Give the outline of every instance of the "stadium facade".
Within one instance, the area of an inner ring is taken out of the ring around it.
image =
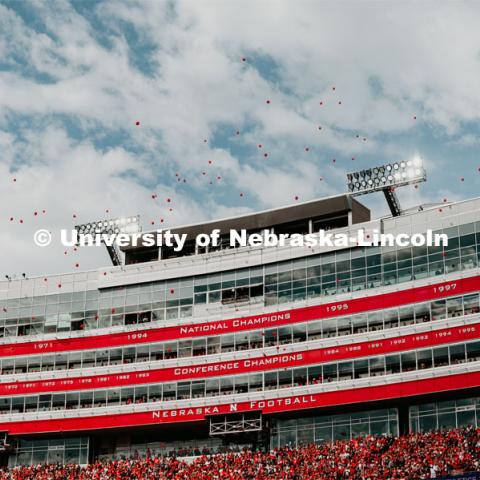
[[[172,230],[193,236],[218,228],[225,236],[230,229],[247,229],[250,233],[268,230],[277,233],[315,233],[321,229],[352,234],[377,230],[386,233],[446,233],[450,239],[447,247],[258,247],[202,249],[188,242],[180,254],[167,247],[124,248],[124,265],[87,272],[8,281],[0,283],[0,431],[4,439],[3,463],[11,465],[47,462],[86,463],[94,458],[145,452],[169,452],[180,447],[201,450],[222,445],[248,445],[268,448],[284,445],[337,440],[370,433],[395,434],[480,423],[480,199],[420,208],[400,215],[371,220],[369,209],[347,194],[274,210]]]

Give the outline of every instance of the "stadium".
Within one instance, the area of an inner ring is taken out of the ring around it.
[[[116,478],[120,464],[130,478],[214,478],[198,472],[215,462],[251,473],[217,478],[265,478],[273,472],[277,478],[344,478],[369,466],[381,472],[375,454],[398,459],[413,449],[418,453],[417,463],[388,466],[401,472],[374,478],[431,478],[423,475],[464,473],[478,470],[480,395],[480,198],[401,210],[394,188],[424,180],[425,174],[403,181],[382,177],[389,165],[355,174],[374,181],[366,188],[349,176],[348,193],[232,218],[178,227],[171,231],[192,237],[218,228],[222,240],[215,248],[202,248],[188,240],[180,252],[166,246],[109,247],[113,265],[93,271],[5,281],[0,284],[1,359],[0,398],[1,463],[6,467],[24,467],[37,478],[99,478]],[[262,233],[314,235],[321,231],[352,235],[377,231],[387,234],[423,233],[428,230],[448,236],[448,246],[391,247],[231,246],[226,238],[231,229],[246,229],[249,234]],[[375,191],[383,191],[392,214],[376,219],[357,197]],[[297,473],[298,466],[331,469],[345,459],[346,450],[351,461],[340,473]],[[44,464],[69,464],[71,470],[42,477],[33,466]],[[118,221],[78,226],[79,231],[117,228]],[[88,464],[109,466],[103,477],[77,469]],[[165,474],[173,469],[181,473],[176,477]],[[273,465],[287,465],[280,474]],[[353,463],[352,455],[365,456]],[[331,460],[319,466],[319,458]]]

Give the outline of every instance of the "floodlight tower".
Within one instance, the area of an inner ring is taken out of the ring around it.
[[[75,226],[75,230],[80,234],[88,234],[92,235],[99,234],[133,234],[141,232],[140,215],[135,216],[98,221]],[[122,264],[120,252],[115,242],[110,245],[104,242],[114,267]]]
[[[392,163],[347,174],[347,184],[349,192],[353,197],[378,191],[383,191],[388,205],[393,216],[398,216],[402,213],[399,201],[395,191],[397,187],[418,183],[426,181],[426,172],[419,157],[416,157],[412,160],[404,161]]]

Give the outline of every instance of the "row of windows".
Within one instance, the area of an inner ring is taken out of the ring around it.
[[[103,390],[7,397],[0,398],[0,414],[83,408],[124,405],[135,403],[159,402],[255,392],[314,384],[335,382],[407,372],[458,364],[463,362],[480,360],[480,341],[476,341],[389,355],[302,367],[208,379],[107,389]]]
[[[332,443],[337,441],[348,440],[361,436],[374,435],[398,435],[398,413],[396,409],[382,409],[345,414],[341,414],[329,416],[311,417],[287,420],[274,420],[270,442],[271,449],[287,446],[297,447],[314,443]]]
[[[449,247],[411,247],[400,249],[374,247],[349,249],[336,252],[233,271],[187,278],[166,282],[153,282],[146,284],[111,288],[100,291],[91,291],[7,300],[0,312],[0,327],[4,327],[3,336],[30,335],[75,330],[101,328],[145,321],[158,321],[191,317],[195,314],[193,306],[207,303],[219,305],[226,296],[225,292],[240,288],[245,291],[241,297],[242,301],[250,301],[253,297],[263,300],[266,305],[271,305],[380,287],[478,267],[480,255],[480,222],[444,230],[449,236]],[[149,312],[147,318],[142,312]]]
[[[299,446],[314,443],[332,442],[352,439],[359,436],[374,435],[398,435],[398,409],[383,409],[343,414],[283,420],[282,419],[274,420],[270,445],[272,449],[287,446]],[[469,398],[409,406],[409,413],[410,431],[414,433],[445,429],[452,429],[470,426],[480,427],[480,397]]]
[[[144,345],[107,349],[0,359],[0,374],[6,375],[11,374],[96,367],[208,355],[268,347],[362,333],[394,328],[468,315],[480,312],[480,295],[476,293],[462,296],[382,310],[288,326],[189,340],[173,341]]]
[[[425,404],[414,406],[409,409],[410,431],[415,432],[419,432],[443,429],[453,429],[468,426],[480,426],[480,397],[464,399]]]
[[[9,456],[8,465],[11,468],[22,465],[38,465],[47,463],[52,464],[71,464],[82,465],[88,463],[89,437],[82,437],[80,438],[74,438],[28,441],[30,440],[20,440],[14,454]]]

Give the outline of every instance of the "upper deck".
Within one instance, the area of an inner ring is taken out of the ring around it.
[[[218,220],[188,225],[169,229],[172,234],[186,234],[186,240],[184,248],[179,252],[170,247],[165,246],[144,247],[140,238],[138,246],[123,247],[126,265],[201,254],[230,248],[228,237],[230,230],[245,230],[248,235],[261,232],[266,230],[278,234],[304,234],[317,232],[321,230],[332,230],[351,226],[356,224],[370,221],[370,210],[353,197],[349,195],[339,195],[269,210]],[[195,237],[200,234],[209,234],[215,230],[219,230],[220,241],[218,246],[201,248],[195,244]]]

